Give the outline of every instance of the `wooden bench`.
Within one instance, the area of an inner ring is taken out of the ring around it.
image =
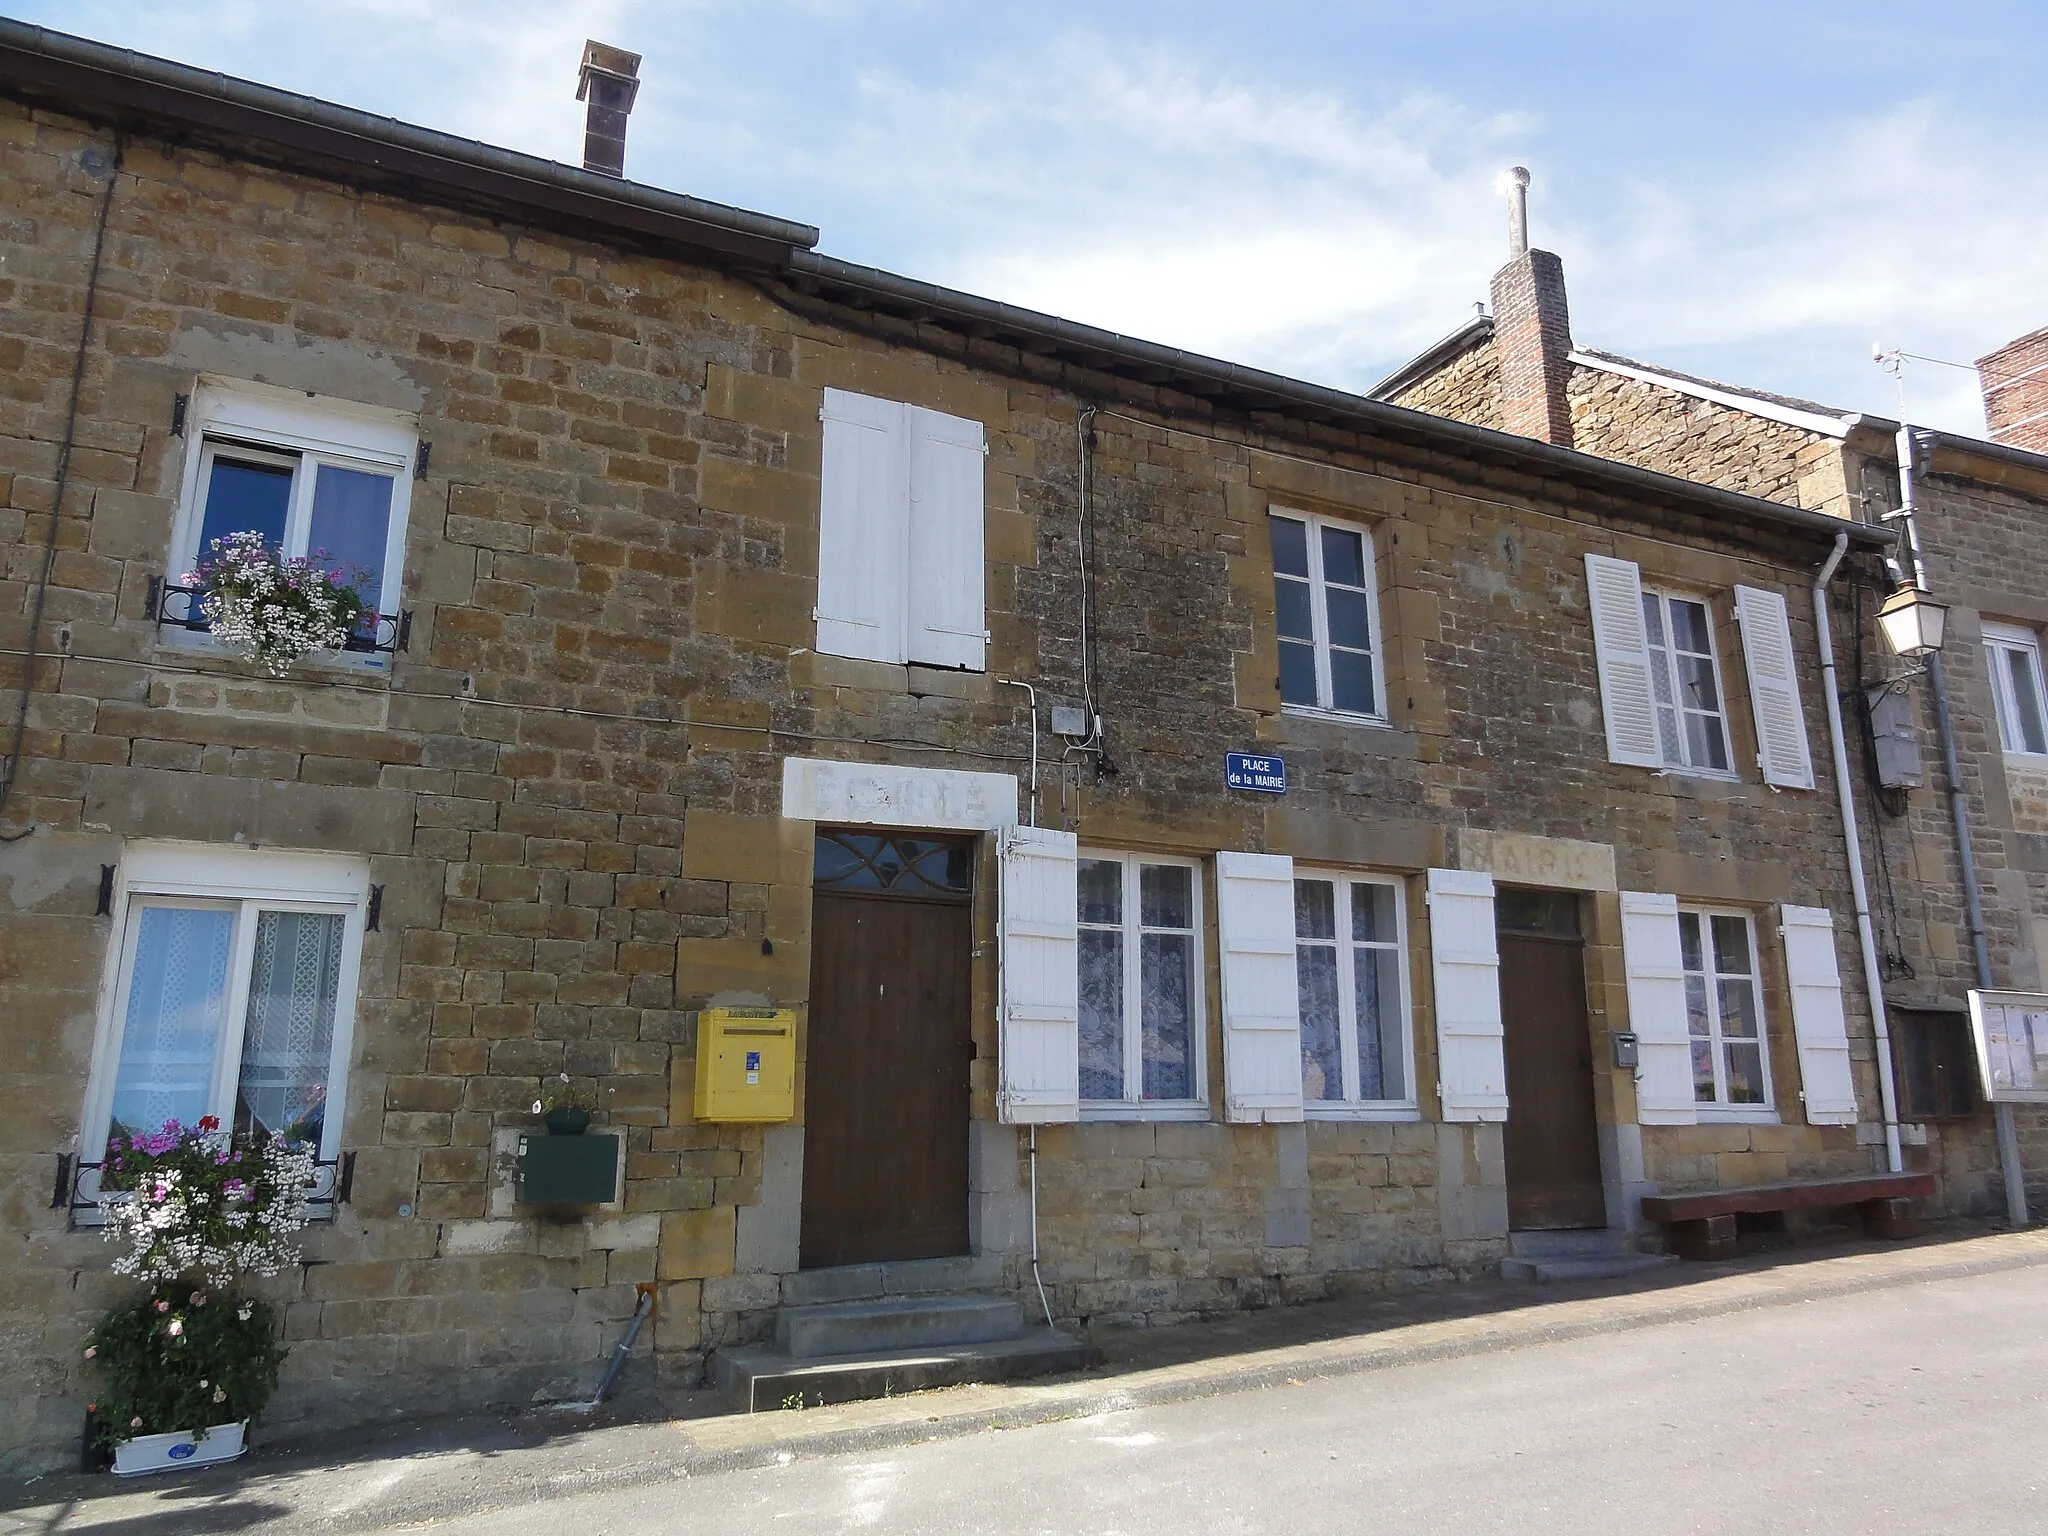
[[[1781,1212],[1793,1209],[1857,1205],[1869,1236],[1897,1240],[1917,1235],[1921,1225],[1911,1201],[1933,1194],[1936,1182],[1931,1172],[1855,1176],[1722,1189],[1689,1194],[1644,1196],[1640,1204],[1644,1219],[1671,1224],[1676,1254],[1686,1259],[1713,1260],[1737,1257],[1737,1215],[1745,1213]]]

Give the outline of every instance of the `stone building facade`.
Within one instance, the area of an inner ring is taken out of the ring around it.
[[[1881,559],[1889,533],[1124,339],[820,257],[805,227],[653,192],[7,23],[1,26],[0,512],[9,540],[0,629],[27,724],[0,827],[0,974],[14,1041],[0,1151],[6,1368],[0,1464],[18,1472],[64,1458],[92,1388],[81,1339],[126,1290],[88,1218],[100,1136],[135,1104],[212,1103],[275,1125],[263,1093],[287,1092],[328,1167],[303,1266],[271,1283],[291,1348],[272,1423],[296,1428],[585,1393],[645,1284],[659,1299],[641,1384],[693,1384],[717,1348],[764,1336],[799,1277],[875,1235],[844,1215],[895,1167],[952,1202],[904,1245],[955,1259],[959,1283],[1023,1291],[1037,1265],[1056,1318],[1165,1320],[1496,1267],[1520,1227],[1634,1227],[1640,1193],[1871,1169],[1882,1130],[1825,737],[1807,585],[1842,532],[1858,567]],[[268,677],[193,631],[184,571],[234,518],[311,551],[324,527],[374,567],[382,619],[357,648]],[[796,1112],[766,1124],[709,1120],[695,1111],[705,1009],[791,1009],[798,1032]],[[572,1210],[521,1205],[513,1169],[537,1091],[561,1073],[621,1148],[615,1199]],[[903,976],[941,1030],[930,1058],[891,1052],[880,997]],[[1283,760],[1286,792],[1229,787],[1225,750]],[[1682,669],[1692,706],[1659,738],[1651,666]],[[914,1101],[960,1134],[905,1162]],[[1672,629],[1649,654],[1635,592],[1655,594]],[[1723,999],[1687,1039],[1686,978]],[[863,923],[903,923],[907,972]],[[1776,715],[1745,682],[1775,663]]]
[[[1930,590],[1951,609],[1942,665],[1955,732],[1995,987],[2030,992],[2048,984],[2048,844],[2043,844],[2044,738],[2027,723],[2040,698],[2039,636],[2048,617],[2039,595],[2048,572],[2048,458],[2026,434],[2041,332],[1987,355],[1982,365],[1991,441],[1917,429],[1916,517]],[[1891,569],[1856,589],[1851,632],[1858,642],[1844,662],[1846,708],[1860,717],[1859,802],[1891,1004],[1904,1016],[1896,1051],[1913,1164],[1936,1169],[1959,1209],[2003,1209],[1990,1110],[1932,1084],[1975,1075],[1965,1033],[1967,991],[1978,985],[1959,858],[1926,682],[1896,684],[1891,705],[1874,716],[1870,701],[1900,667],[1875,628],[1874,615],[1896,578]],[[1705,379],[1565,341],[1570,441],[1581,451],[1862,523],[1880,523],[1900,506],[1898,422]],[[1482,315],[1382,383],[1375,396],[1482,425],[1500,420],[1502,337]],[[2023,1107],[2016,1111],[2032,1209],[2048,1198],[2048,1117]],[[1918,769],[1913,784],[1887,785],[1879,771],[1878,739],[1896,723],[1901,754]]]

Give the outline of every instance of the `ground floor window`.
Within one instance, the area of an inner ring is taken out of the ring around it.
[[[1082,852],[1078,865],[1078,948],[1081,1100],[1090,1106],[1183,1107],[1206,1104],[1201,1031],[1200,884],[1194,862],[1163,857]]]
[[[358,861],[311,855],[244,853],[198,847],[140,846],[123,855],[105,1016],[86,1110],[80,1157],[96,1163],[113,1134],[155,1132],[173,1118],[188,1127],[210,1114],[242,1135],[283,1135],[329,1162],[339,1154],[340,1113],[367,894],[367,869]]]
[[[1695,1101],[1698,1105],[1765,1109],[1771,1103],[1753,921],[1746,913],[1681,907],[1678,916],[1693,1065]]]
[[[1296,956],[1305,1106],[1405,1105],[1413,1102],[1400,885],[1394,881],[1303,870],[1295,880]]]

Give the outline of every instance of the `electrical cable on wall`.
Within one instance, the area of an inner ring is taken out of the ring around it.
[[[111,205],[125,154],[125,133],[117,133],[95,219],[92,252],[87,274],[82,316],[63,430],[55,466],[54,490],[30,612],[16,715],[4,768],[0,768],[0,815],[4,813],[17,782],[24,753],[40,646],[42,620],[53,575],[59,528],[69,481],[69,473]],[[0,834],[0,842],[17,842],[33,832],[33,822],[12,833]],[[90,176],[97,150],[89,149],[80,156],[80,167]]]

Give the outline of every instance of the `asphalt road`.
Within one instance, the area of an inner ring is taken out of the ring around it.
[[[1352,1532],[1763,1532],[2048,1531],[2048,1269],[2037,1267],[1860,1294],[903,1448],[575,1496],[426,1523],[435,1536],[632,1536],[705,1532]]]

